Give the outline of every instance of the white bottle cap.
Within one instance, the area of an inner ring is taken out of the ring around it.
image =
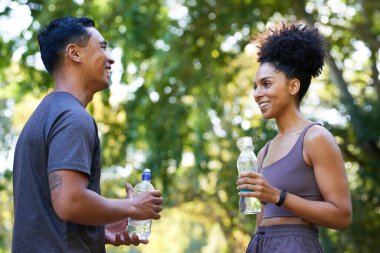
[[[245,137],[241,137],[239,140],[239,145],[238,145],[240,148],[245,147],[252,147],[253,149],[253,144],[252,137],[248,136],[243,136]]]

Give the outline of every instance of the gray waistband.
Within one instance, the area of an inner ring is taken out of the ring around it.
[[[261,234],[276,235],[307,235],[318,238],[319,234],[319,233],[318,229],[314,226],[310,225],[290,224],[285,224],[287,225],[275,225],[266,227],[262,227],[262,226],[258,227],[257,233]]]

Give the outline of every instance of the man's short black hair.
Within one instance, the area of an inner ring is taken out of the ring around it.
[[[58,67],[62,60],[62,56],[66,46],[71,43],[77,44],[81,46],[85,46],[91,36],[90,32],[85,28],[90,27],[94,27],[95,25],[94,21],[90,18],[84,17],[76,18],[78,17],[64,17],[51,21],[47,27],[42,28],[39,32],[37,37],[40,49],[41,55],[42,60],[48,72],[52,74],[54,70]]]

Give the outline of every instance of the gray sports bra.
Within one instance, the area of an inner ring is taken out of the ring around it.
[[[306,164],[303,157],[303,142],[306,131],[312,126],[319,123],[311,123],[303,130],[295,144],[288,154],[279,160],[268,166],[261,168],[260,170],[263,175],[274,187],[285,190],[290,193],[297,195],[305,199],[317,201],[323,200],[323,198],[316,181],[313,168]],[[297,216],[297,215],[281,207],[279,207],[272,203],[267,203],[264,208],[263,218],[290,216]],[[264,155],[260,167],[262,167],[263,162],[268,152],[270,142],[268,142],[265,147]]]

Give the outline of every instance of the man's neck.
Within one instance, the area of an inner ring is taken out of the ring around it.
[[[75,86],[68,84],[70,83],[65,83],[55,82],[54,92],[59,91],[61,91],[66,92],[71,94],[78,99],[84,108],[86,108],[86,107],[90,101],[92,101],[93,98],[93,94],[89,94],[89,93],[79,87],[75,87]]]

